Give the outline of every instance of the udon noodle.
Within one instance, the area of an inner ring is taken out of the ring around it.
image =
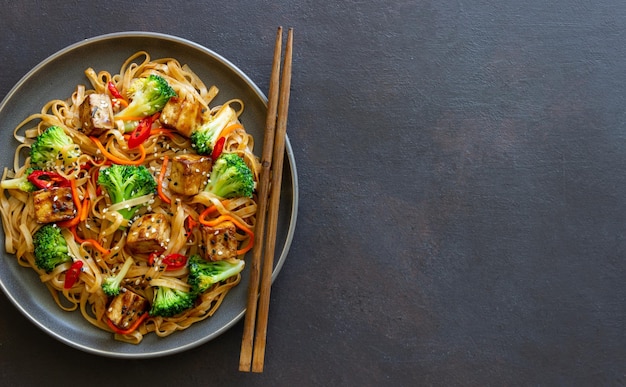
[[[73,260],[84,262],[78,279],[69,290],[63,287],[70,263],[63,263],[48,273],[35,265],[33,234],[44,225],[35,220],[32,194],[15,189],[0,189],[0,209],[5,235],[6,252],[15,255],[19,264],[36,271],[58,306],[67,311],[79,311],[89,323],[105,331],[112,331],[105,317],[111,298],[103,293],[101,286],[105,276],[119,271],[129,255],[135,261],[124,279],[123,286],[152,301],[155,286],[169,286],[188,291],[188,269],[165,270],[164,265],[145,254],[133,254],[126,247],[128,225],[116,210],[129,203],[112,205],[97,184],[97,173],[109,164],[143,165],[151,171],[159,186],[158,193],[140,199],[145,205],[144,212],[163,214],[171,224],[170,235],[161,257],[174,253],[188,256],[201,253],[202,225],[218,222],[225,215],[237,225],[237,259],[242,259],[252,245],[256,210],[255,198],[240,197],[226,200],[204,191],[192,196],[182,196],[170,191],[167,182],[173,156],[194,152],[189,137],[155,122],[146,141],[134,149],[127,147],[128,136],[118,122],[115,128],[106,130],[97,136],[88,135],[81,131],[80,106],[90,93],[110,94],[109,83],[114,84],[121,95],[126,96],[133,79],[157,74],[165,79],[180,98],[200,104],[204,115],[210,115],[225,105],[233,107],[238,117],[221,134],[225,139],[223,151],[240,155],[250,169],[256,183],[260,172],[259,160],[253,153],[254,140],[238,119],[245,107],[241,100],[231,100],[219,105],[211,105],[219,91],[216,86],[207,87],[191,69],[174,58],[153,59],[147,52],[141,51],[129,56],[116,74],[86,68],[86,86],[78,84],[70,98],[50,100],[39,112],[28,117],[15,128],[14,136],[19,143],[15,151],[13,166],[4,169],[2,180],[18,178],[25,175],[30,166],[29,149],[37,136],[51,126],[60,126],[80,148],[81,154],[72,166],[55,165],[54,171],[73,182],[74,201],[78,207],[77,220],[61,230]],[[199,296],[192,307],[172,317],[148,316],[131,334],[114,333],[115,339],[138,344],[150,331],[162,337],[184,329],[214,314],[231,288],[240,282],[240,273],[217,284]],[[122,101],[113,100],[115,112],[123,108]]]

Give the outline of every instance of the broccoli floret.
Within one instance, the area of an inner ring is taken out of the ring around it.
[[[154,178],[150,171],[144,166],[121,165],[114,164],[109,167],[102,169],[99,174],[98,179],[98,184],[105,189],[110,198],[112,203],[114,204],[156,192],[156,183]],[[121,209],[118,211],[125,219],[130,220],[141,206],[137,205]]]
[[[35,263],[37,267],[50,273],[55,267],[66,262],[72,261],[66,241],[61,232],[61,230],[58,226],[51,224],[46,224],[36,231],[33,237],[35,259]]]
[[[239,259],[233,258],[225,260],[215,261],[208,261],[197,255],[194,255],[189,258],[188,265],[189,273],[188,278],[188,282],[192,287],[194,293],[199,294],[207,290],[214,284],[225,280],[241,272],[245,266],[245,262]]]
[[[128,272],[130,268],[134,262],[132,258],[128,257],[120,270],[116,275],[112,275],[105,277],[101,285],[102,288],[105,294],[109,296],[115,296],[119,294],[121,290],[121,283],[124,278]]]
[[[221,132],[228,124],[236,118],[236,113],[229,105],[224,105],[218,112],[201,125],[195,128],[192,132],[190,137],[192,146],[198,154],[205,155],[210,155]]]
[[[222,198],[245,197],[252,197],[255,186],[253,175],[250,169],[242,158],[238,155],[234,153],[222,153],[214,162],[205,191],[212,193]]]
[[[178,314],[192,307],[196,298],[195,294],[177,289],[173,289],[165,286],[159,286],[155,288],[153,300],[151,308],[149,312],[152,316],[170,317]]]
[[[58,126],[51,126],[36,137],[34,142],[31,146],[30,153],[30,161],[32,166],[37,169],[49,169],[55,166],[59,162],[66,166],[74,163],[82,153],[79,146],[67,135],[62,127]]]
[[[26,192],[31,192],[35,191],[37,187],[27,179],[31,172],[32,173],[33,169],[29,168],[22,176],[14,178],[4,180],[0,182],[0,186],[4,189],[17,189]]]
[[[126,107],[115,115],[117,117],[144,117],[152,115],[159,111],[161,111],[170,98],[176,96],[176,93],[164,78],[156,74],[152,74],[142,78],[135,78],[131,83],[128,89],[129,98],[131,100],[127,107]]]

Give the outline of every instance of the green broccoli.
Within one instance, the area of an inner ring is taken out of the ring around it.
[[[210,155],[221,132],[228,124],[236,118],[236,113],[229,105],[225,105],[217,111],[218,112],[201,125],[195,128],[192,132],[190,137],[192,146],[198,154],[205,155]]]
[[[190,292],[174,289],[164,286],[159,286],[155,288],[153,300],[151,308],[149,312],[151,316],[172,317],[192,307],[196,298],[194,294]]]
[[[36,137],[34,142],[31,146],[30,153],[30,158],[31,166],[36,169],[49,169],[53,167],[60,161],[63,165],[67,166],[75,162],[82,153],[80,147],[67,135],[62,127],[54,125],[48,128]]]
[[[118,203],[145,195],[156,193],[156,182],[150,171],[144,166],[137,166],[112,164],[111,166],[100,170],[98,178],[98,184],[105,189],[113,204]],[[137,205],[121,209],[118,211],[125,219],[130,220],[141,206]]]
[[[151,74],[146,77],[133,79],[128,89],[130,104],[114,116],[116,117],[145,117],[150,116],[163,109],[163,108],[170,98],[176,96],[176,93],[164,78],[155,74]],[[126,131],[132,130],[132,128],[126,128]]]
[[[214,284],[225,280],[241,272],[245,265],[245,261],[235,258],[217,261],[208,261],[202,258],[198,255],[194,255],[189,258],[188,265],[189,273],[188,278],[188,282],[191,286],[194,293],[198,294],[202,293],[208,289]]]
[[[121,283],[124,278],[133,264],[134,262],[132,258],[128,257],[119,272],[115,275],[111,275],[104,278],[101,286],[105,294],[109,296],[115,296],[119,294],[121,290]]]
[[[238,155],[234,153],[222,153],[214,162],[205,191],[212,193],[222,198],[245,197],[252,197],[255,186],[253,175],[250,169],[242,158]]]
[[[61,232],[60,228],[53,224],[46,224],[36,231],[33,237],[35,261],[36,266],[41,269],[50,272],[57,266],[64,263],[72,261],[66,241]]]
[[[24,192],[33,192],[38,188],[28,180],[28,177],[33,170],[32,168],[28,168],[22,176],[4,180],[0,182],[0,186],[4,189],[16,189],[20,190]]]

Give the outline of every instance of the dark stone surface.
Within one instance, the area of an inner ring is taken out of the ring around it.
[[[162,1],[50,2],[0,0],[0,96],[4,96],[29,69],[57,50],[88,37],[116,31],[143,30],[173,34],[207,46],[232,61],[266,92],[276,26],[295,28],[294,68],[289,133],[297,163],[301,190],[298,225],[290,254],[272,291],[265,372],[260,375],[237,372],[242,323],[203,346],[174,356],[147,360],[117,360],[85,354],[53,340],[24,318],[4,296],[0,296],[0,385],[109,385],[112,380],[144,385],[471,385],[622,385],[626,383],[625,197],[626,3],[618,1],[364,1],[330,2],[291,1],[167,2]]]

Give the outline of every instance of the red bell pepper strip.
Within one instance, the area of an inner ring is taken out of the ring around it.
[[[162,264],[166,265],[166,271],[171,271],[179,269],[185,266],[187,262],[187,258],[184,254],[173,253],[163,257]],[[154,253],[149,256],[149,265],[153,265],[158,254]]]
[[[64,289],[71,289],[77,280],[81,271],[83,266],[83,262],[77,259],[70,267],[67,271],[65,275]]]
[[[144,312],[141,316],[137,318],[129,328],[125,329],[121,329],[114,324],[107,318],[105,319],[107,324],[116,334],[125,335],[129,334],[136,330],[143,321],[148,317],[149,317],[149,313],[148,312]]]
[[[48,189],[54,187],[70,187],[70,181],[64,177],[57,173],[49,171],[36,170],[28,175],[27,179],[34,185],[39,189]]]
[[[213,148],[211,156],[212,160],[216,160],[221,154],[222,153],[225,141],[225,137],[220,137]]]
[[[129,149],[134,149],[147,140],[150,135],[151,128],[153,123],[156,118],[156,114],[152,116],[143,118],[144,119],[140,120],[136,128],[132,131],[128,140],[128,145]]]
[[[107,83],[107,87],[112,96],[117,99],[121,99],[124,100],[124,98],[119,91],[113,82],[111,82],[111,81]]]

